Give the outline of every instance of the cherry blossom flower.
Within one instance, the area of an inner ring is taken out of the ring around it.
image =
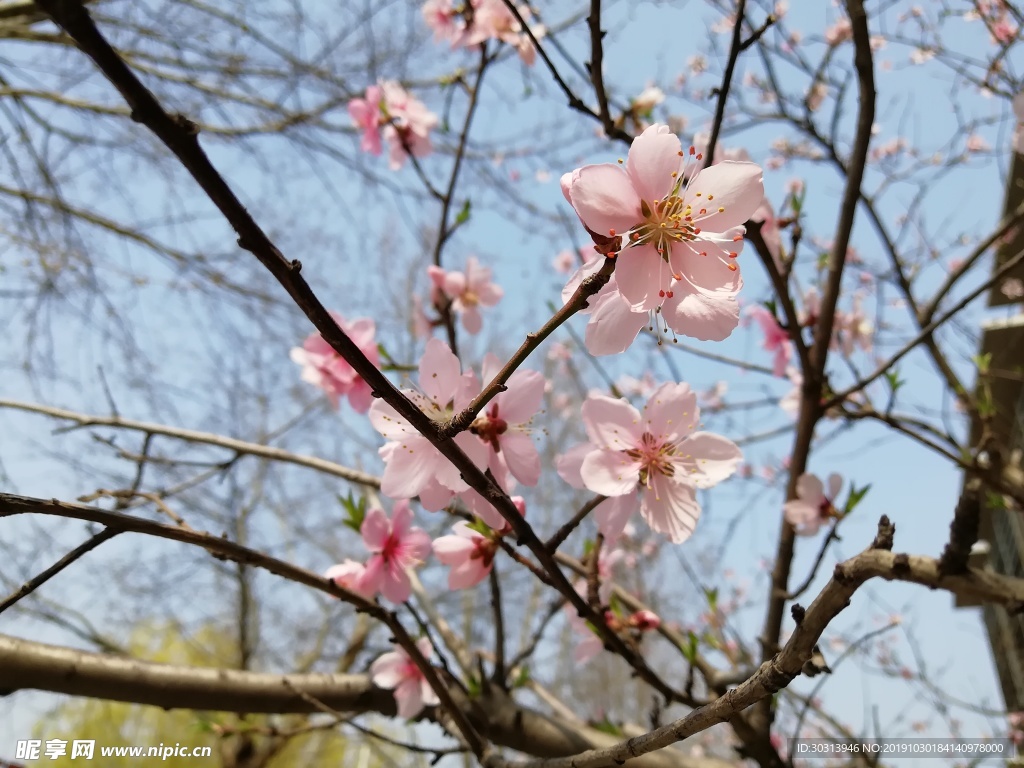
[[[405,718],[415,717],[427,706],[435,706],[440,703],[436,694],[427,681],[422,671],[401,647],[396,647],[396,651],[383,654],[372,663],[370,668],[371,678],[374,684],[383,689],[393,690],[399,716]],[[428,659],[432,656],[432,648],[429,638],[420,638],[416,643],[417,648],[424,657]]]
[[[500,534],[505,534],[512,531],[512,527],[491,502],[487,500],[478,492],[471,488],[459,494],[459,498],[469,507],[470,511],[491,529]],[[520,514],[524,517],[526,516],[526,503],[522,496],[514,495],[509,498]]]
[[[589,445],[579,446],[560,458],[556,464],[559,474],[570,483],[610,497],[595,510],[595,518],[602,533],[612,542],[620,536],[629,517],[639,506],[642,517],[653,530],[666,534],[673,543],[685,541],[693,532],[700,514],[700,506],[696,498],[696,489],[710,487],[732,475],[741,459],[741,452],[735,444],[721,436],[695,431],[700,415],[696,396],[687,385],[667,383],[658,388],[647,403],[642,414],[625,400],[598,395],[589,396],[582,409],[583,422],[590,440]]]
[[[826,29],[824,34],[826,43],[830,46],[834,46],[847,40],[852,39],[852,26],[851,22],[848,18],[842,17],[831,26]]]
[[[380,120],[382,93],[380,86],[371,84],[366,91],[365,98],[356,98],[351,100],[348,105],[348,109],[350,116],[357,127],[362,129],[361,143],[360,147],[362,151],[377,155],[381,155],[382,147],[380,131]]]
[[[669,133],[667,125],[655,124],[634,140],[624,168],[610,164],[585,166],[562,176],[563,193],[589,231],[604,239],[628,235],[629,243],[619,252],[615,275],[618,289],[634,311],[655,310],[677,291],[713,298],[724,292],[734,297],[740,283],[735,261],[742,244],[743,225],[763,199],[762,168],[752,163],[725,162],[700,171],[685,182],[680,139]]]
[[[497,548],[497,542],[473,529],[463,520],[453,526],[454,535],[443,536],[433,541],[433,552],[440,562],[451,567],[448,580],[449,588],[453,590],[471,587],[481,582],[490,573]]]
[[[796,367],[790,366],[785,371],[787,377],[792,384],[792,388],[784,397],[780,399],[779,405],[790,417],[796,418],[799,412],[800,405],[803,394],[803,378],[801,372]]]
[[[789,335],[780,325],[773,313],[759,305],[750,308],[749,313],[760,325],[765,336],[763,348],[767,351],[774,352],[773,367],[773,375],[780,377],[784,375],[792,354]]]
[[[338,409],[341,396],[347,397],[351,408],[360,413],[367,413],[373,400],[370,385],[365,382],[348,362],[337,353],[319,333],[312,333],[305,341],[302,348],[293,348],[290,353],[290,360],[303,367],[301,376],[302,380],[320,388],[325,392],[333,408]],[[332,312],[332,317],[338,325],[360,350],[375,366],[379,366],[379,354],[375,339],[375,324],[371,318],[358,318],[348,322],[339,314]]]
[[[419,495],[424,508],[433,511],[440,509],[456,494],[469,488],[458,470],[433,445],[390,406],[382,400],[375,400],[369,411],[370,424],[389,441],[378,451],[386,463],[380,491],[391,498],[406,499]],[[433,338],[428,341],[419,365],[419,390],[403,389],[404,393],[433,421],[444,421],[469,404],[479,389],[479,382],[472,373],[462,374],[459,361],[443,341]],[[476,436],[464,431],[454,438],[454,442],[480,467],[486,466],[487,449]]]
[[[835,331],[837,335],[839,346],[845,355],[850,356],[858,345],[864,352],[871,352],[872,346],[873,326],[864,314],[861,296],[855,295],[852,304],[851,312],[837,313]]]
[[[655,107],[664,102],[666,97],[664,92],[656,86],[648,85],[638,96],[631,101],[631,105],[634,110],[640,113],[648,113]]]
[[[475,257],[471,256],[467,259],[465,272],[447,271],[437,266],[428,266],[428,274],[433,285],[451,300],[453,309],[460,316],[463,327],[471,334],[478,334],[482,327],[482,321],[479,306],[494,307],[503,298],[503,289],[491,281],[492,270],[481,266]]]
[[[523,27],[502,0],[472,0],[472,23],[454,43],[456,45],[475,46],[489,39],[498,39],[516,48],[522,61],[529,66],[534,63],[536,55],[535,47]],[[529,22],[533,14],[526,4],[516,6],[524,21]],[[530,25],[530,30],[537,39],[543,37],[546,30],[542,24]]]
[[[439,122],[438,117],[427,109],[425,105],[406,91],[400,84],[394,81],[383,81],[380,85],[383,95],[383,118],[387,123],[383,130],[383,135],[390,145],[389,166],[393,171],[401,168],[409,154],[415,157],[424,157],[433,151],[429,133]]]
[[[511,375],[505,385],[505,390],[496,395],[469,427],[469,431],[481,439],[488,449],[488,466],[499,482],[509,472],[520,482],[528,486],[536,486],[540,475],[540,458],[531,435],[532,420],[542,406],[545,384],[545,378],[536,371],[520,369]],[[501,362],[494,354],[484,356],[482,375],[485,381],[493,381],[501,369]]]
[[[833,472],[828,479],[828,493],[819,477],[812,474],[803,474],[797,479],[796,491],[798,498],[785,503],[784,508],[785,519],[794,527],[799,535],[810,536],[816,534],[823,523],[830,519],[841,516],[834,504],[843,483],[842,476]]]
[[[372,597],[372,593],[366,593],[363,580],[366,570],[366,565],[347,558],[343,563],[332,566],[323,575],[338,586],[367,598]]]
[[[364,572],[358,581],[358,590],[371,595],[380,592],[389,600],[395,603],[402,603],[409,599],[411,588],[408,570],[421,564],[430,552],[431,542],[429,535],[420,528],[410,526],[414,515],[407,501],[402,500],[395,503],[390,521],[383,509],[369,509],[360,528],[364,544],[371,555]]]
[[[459,21],[459,12],[455,9],[451,0],[427,0],[422,7],[422,13],[427,24],[433,31],[435,41],[448,40],[454,44],[463,29]]]

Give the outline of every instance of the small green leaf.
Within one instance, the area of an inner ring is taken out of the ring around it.
[[[906,382],[900,378],[898,370],[893,369],[885,373],[885,378],[890,388],[892,394],[895,395],[898,391]]]
[[[705,588],[704,591],[710,608],[712,612],[716,611],[717,607],[719,592],[717,587],[715,588]]]
[[[699,640],[697,636],[693,631],[689,631],[688,636],[688,644],[680,648],[684,656],[691,664],[695,662],[699,644]]]
[[[482,691],[482,687],[480,682],[474,675],[469,675],[466,681],[466,685],[469,696],[472,698],[478,697]]]
[[[343,523],[357,532],[360,532],[367,510],[367,501],[365,497],[360,497],[357,501],[350,492],[347,497],[336,496],[346,513]]]
[[[468,221],[470,217],[471,206],[471,202],[468,198],[454,220],[457,225],[462,225]]]
[[[528,666],[524,665],[519,668],[518,673],[512,683],[512,688],[519,688],[525,686],[531,679]]]
[[[844,508],[844,517],[850,514],[866,495],[871,487],[871,483],[859,489],[851,483],[851,488],[850,493]]]
[[[605,719],[593,725],[596,730],[618,737],[624,736],[621,728],[606,718]]]

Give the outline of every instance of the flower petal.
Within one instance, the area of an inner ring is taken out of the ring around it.
[[[584,459],[581,469],[581,476],[586,487],[593,492],[608,496],[617,496],[626,494],[635,490],[639,481],[640,461],[621,451],[600,450],[592,452]]]
[[[651,244],[627,247],[616,257],[617,263],[614,271],[619,292],[631,306],[634,311],[649,311],[662,304],[663,298],[659,293],[668,287],[671,281],[669,267],[657,253]]]
[[[824,498],[824,487],[821,480],[815,475],[805,473],[798,478],[796,486],[797,497],[816,508]]]
[[[541,468],[540,457],[535,444],[530,436],[521,432],[506,432],[500,439],[501,452],[510,471],[517,480],[527,486],[535,486],[539,480]]]
[[[685,467],[685,482],[690,483],[699,488],[708,488],[733,475],[742,457],[742,452],[732,441],[724,437],[709,433],[699,432],[692,435],[680,445],[680,451],[685,453],[680,463]]]
[[[624,399],[617,399],[601,395],[592,395],[582,406],[581,413],[585,428],[591,441],[596,447],[614,450],[631,450],[639,443],[642,432],[640,412]]]
[[[631,516],[637,511],[638,503],[638,498],[636,494],[625,494],[625,495],[608,498],[596,507],[593,514],[599,530],[605,537],[610,547],[614,544],[622,534]]]
[[[700,222],[700,227],[710,232],[722,232],[727,229],[741,225],[752,217],[764,198],[764,192],[761,167],[753,163],[745,162],[723,161],[697,173],[687,187],[683,200],[692,205],[695,212],[703,208],[707,210],[707,214],[694,216],[694,222]]]
[[[632,311],[630,305],[616,290],[598,302],[586,327],[585,343],[588,351],[594,356],[616,354],[626,351],[649,320],[649,313]]]
[[[642,200],[650,202],[666,198],[677,180],[681,162],[681,142],[675,134],[670,133],[667,125],[657,124],[648,127],[633,141],[629,151],[627,164],[628,172],[634,188]]]
[[[690,537],[694,531],[701,512],[700,506],[696,499],[694,488],[684,483],[677,482],[663,474],[653,473],[651,479],[651,489],[641,488],[640,497],[641,515],[653,531],[666,534],[673,543],[681,543]]]
[[[660,386],[651,395],[641,414],[645,425],[644,430],[662,442],[676,441],[687,436],[699,423],[700,411],[697,405],[697,397],[686,383],[667,383]]]
[[[623,235],[641,220],[640,199],[627,172],[617,164],[587,165],[574,173],[570,188],[571,203],[585,225],[596,234],[608,237],[612,231]]]

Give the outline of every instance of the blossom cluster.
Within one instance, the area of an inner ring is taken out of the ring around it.
[[[438,125],[438,117],[395,81],[385,80],[366,89],[365,97],[352,99],[347,106],[354,125],[362,131],[360,148],[364,151],[376,155],[382,154],[382,140],[387,142],[389,149],[389,165],[392,170],[400,169],[409,155],[419,158],[430,154],[432,150],[430,131]]]
[[[532,65],[536,57],[536,48],[527,31],[503,0],[466,0],[458,5],[451,0],[427,0],[421,9],[427,25],[433,30],[436,41],[448,40],[453,48],[462,47],[477,47],[489,40],[498,40],[515,48],[525,64]],[[536,40],[544,36],[545,28],[540,24],[529,24],[533,14],[527,4],[517,4],[516,9],[521,19],[529,25],[529,30]]]

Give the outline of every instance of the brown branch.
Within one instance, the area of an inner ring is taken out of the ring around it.
[[[237,563],[260,568],[283,578],[318,590],[342,599],[351,604],[361,613],[365,613],[385,624],[392,633],[396,642],[414,662],[423,674],[445,708],[458,725],[463,737],[477,756],[485,755],[488,748],[453,698],[452,692],[420,652],[415,642],[393,612],[337,585],[317,574],[213,534],[180,527],[170,526],[92,507],[64,502],[55,499],[47,500],[0,493],[0,518],[27,513],[90,521],[119,532],[136,532],[204,548],[212,554]]]
[[[746,0],[738,0],[735,15],[735,19],[729,53],[721,84],[717,90],[718,98],[709,138],[705,152],[705,167],[711,166],[724,119],[726,103],[731,85],[736,63],[743,48],[742,29],[745,13]]]
[[[51,566],[23,584],[19,589],[0,602],[0,614],[36,590],[48,581],[86,554],[105,542],[118,535],[119,531],[107,528],[93,536],[60,559]]]
[[[847,11],[851,20],[854,43],[854,60],[860,93],[856,132],[839,216],[813,345],[810,354],[810,370],[804,370],[804,396],[801,403],[786,498],[796,499],[796,481],[805,471],[816,424],[823,411],[821,405],[825,369],[841,287],[842,274],[864,176],[874,118],[876,97],[869,29],[862,0],[847,0]],[[769,604],[762,633],[762,661],[767,663],[775,654],[781,629],[795,544],[795,529],[783,518],[775,565],[772,576]],[[762,733],[768,733],[773,717],[771,698],[765,698],[759,706],[757,714]]]
[[[8,399],[0,399],[0,407],[45,415],[72,422],[84,427],[102,426],[141,432],[150,435],[159,435],[173,438],[187,442],[210,445],[234,452],[236,456],[247,455],[298,465],[369,487],[379,489],[381,481],[378,477],[316,457],[293,453],[283,449],[205,432],[196,431],[149,422],[138,421],[115,416],[102,416],[86,414],[64,409]]]

